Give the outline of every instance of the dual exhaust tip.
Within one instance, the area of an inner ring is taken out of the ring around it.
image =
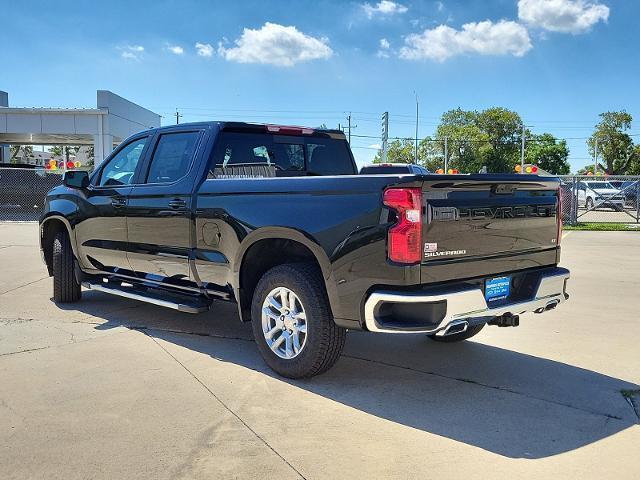
[[[447,325],[444,330],[438,333],[439,336],[448,336],[465,332],[470,327],[469,321],[465,320],[455,320]],[[502,327],[514,327],[519,326],[519,316],[508,313],[495,318],[488,322],[486,324]]]
[[[533,312],[539,314],[547,311],[552,310],[557,307],[557,306],[560,302],[557,300],[550,302],[544,307],[540,307]]]
[[[486,324],[501,327],[515,327],[519,326],[519,315],[514,315],[510,313],[506,313],[493,319]],[[455,320],[447,325],[440,335],[445,336],[462,333],[466,331],[469,327],[469,322],[466,320]],[[556,308],[559,303],[558,299],[550,302],[546,305],[535,310],[535,313],[542,313]]]

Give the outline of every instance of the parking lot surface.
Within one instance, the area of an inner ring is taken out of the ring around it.
[[[60,308],[51,301],[52,287],[37,248],[37,223],[1,223],[0,228],[0,479],[168,478],[367,478],[537,478],[638,478],[640,474],[640,428],[638,416],[623,393],[639,389],[640,234],[633,232],[569,232],[563,240],[563,265],[571,269],[570,301],[548,314],[523,317],[519,328],[488,327],[470,341],[451,345],[434,343],[424,336],[384,335],[349,332],[343,357],[330,372],[310,380],[294,381],[279,378],[265,367],[253,343],[250,326],[237,321],[235,304],[218,303],[210,313],[193,316],[95,292],[84,292],[82,302]]]

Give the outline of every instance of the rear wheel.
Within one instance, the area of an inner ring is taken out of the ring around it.
[[[74,271],[74,257],[69,238],[67,233],[63,231],[56,234],[53,243],[53,295],[55,303],[66,303],[78,301],[81,297],[81,287],[76,278]]]
[[[336,325],[333,319],[323,281],[319,271],[314,265],[301,263],[276,266],[267,272],[260,280],[255,290],[252,305],[252,324],[255,341],[264,360],[272,369],[281,375],[290,378],[309,377],[323,373],[333,366],[338,359],[344,346],[346,330]]]
[[[446,343],[453,343],[463,341],[472,337],[479,333],[483,329],[485,325],[483,324],[468,327],[466,331],[449,335],[443,336],[432,335],[428,335],[428,337],[437,342]]]

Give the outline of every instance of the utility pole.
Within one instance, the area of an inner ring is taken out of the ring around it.
[[[180,124],[179,123],[179,120],[182,116],[179,112],[177,108],[176,109],[175,115],[176,119],[176,125]]]
[[[387,159],[387,153],[388,131],[388,112],[384,112],[382,116],[382,128],[381,132],[382,148],[382,163],[386,163]]]
[[[347,117],[348,124],[347,128],[348,130],[348,141],[350,145],[351,139],[351,130],[357,128],[357,125],[352,125],[351,122],[351,111]]]
[[[415,139],[415,159],[414,163],[418,165],[418,138],[419,116],[419,105],[417,93],[414,92],[416,99],[416,118]]]
[[[598,155],[598,138],[596,135],[594,145],[594,176],[597,175],[598,169],[598,159],[597,161]]]
[[[448,137],[445,137],[444,140],[444,172],[445,174],[448,173]]]
[[[523,174],[525,173],[525,166],[524,168],[525,160],[525,126],[523,123],[522,128],[521,149],[521,168],[520,173]]]

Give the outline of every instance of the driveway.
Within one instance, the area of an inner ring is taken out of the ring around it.
[[[253,344],[250,327],[238,321],[234,304],[217,303],[211,312],[195,316],[85,290],[82,302],[61,309],[51,302],[51,284],[37,249],[37,224],[1,223],[0,234],[0,478],[83,478],[279,478],[417,478],[637,478],[640,473],[640,428],[638,415],[623,392],[639,390],[640,233],[632,232],[569,232],[563,240],[563,264],[572,270],[570,302],[547,314],[523,317],[519,328],[488,327],[471,341],[451,345],[434,343],[424,336],[382,335],[349,332],[343,357],[329,373],[309,380],[293,381],[279,378],[265,367]]]

